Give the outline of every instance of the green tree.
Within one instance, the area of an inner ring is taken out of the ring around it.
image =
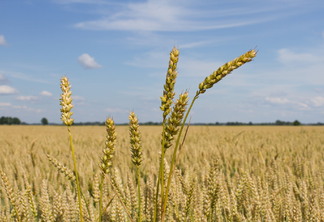
[[[293,123],[294,126],[298,126],[302,124],[297,120],[296,119]]]
[[[48,125],[48,120],[46,118],[42,118],[41,121],[42,125]]]
[[[15,117],[8,117],[2,116],[0,119],[0,124],[6,124],[10,125],[14,124],[16,125],[21,124],[21,122],[19,118]]]

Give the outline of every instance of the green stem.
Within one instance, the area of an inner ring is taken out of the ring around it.
[[[180,143],[181,136],[186,122],[190,112],[192,108],[194,103],[199,96],[199,92],[197,92],[190,105],[187,111],[180,128],[178,136],[176,142],[174,150],[172,157],[169,174],[168,176],[167,185],[164,198],[162,202],[163,203],[161,211],[161,222],[164,222],[165,218],[168,196],[170,188],[172,177],[174,170],[175,165],[177,157],[177,153]]]
[[[81,188],[79,178],[79,174],[77,168],[77,163],[75,155],[75,151],[73,143],[73,140],[70,128],[68,125],[69,141],[69,145],[71,150],[73,162],[74,169],[76,180],[77,190],[78,202],[79,204],[80,220],[82,222],[84,221],[82,209],[81,194]]]

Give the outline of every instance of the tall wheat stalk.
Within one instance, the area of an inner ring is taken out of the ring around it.
[[[137,221],[140,222],[142,221],[141,208],[141,199],[140,172],[140,167],[142,160],[142,150],[140,134],[139,130],[139,126],[137,117],[134,112],[131,112],[129,116],[129,126],[130,130],[129,131],[130,137],[130,141],[132,162],[135,167],[135,178],[137,189],[137,197],[138,201],[137,214]]]
[[[62,92],[60,101],[61,109],[61,119],[62,121],[67,127],[69,138],[69,145],[71,152],[73,162],[73,166],[76,180],[76,185],[78,200],[80,219],[81,222],[84,222],[83,214],[82,199],[81,201],[82,193],[79,178],[79,174],[77,168],[77,162],[75,154],[75,150],[73,142],[73,139],[70,126],[74,123],[74,119],[70,117],[72,116],[73,112],[70,110],[73,108],[71,94],[72,96],[71,87],[69,81],[67,77],[62,77],[61,80],[61,88]]]
[[[157,218],[157,215],[159,195],[162,202],[164,199],[164,190],[165,186],[164,175],[164,162],[165,154],[166,150],[170,147],[170,140],[172,136],[166,132],[167,128],[167,117],[171,111],[173,100],[175,95],[174,88],[176,82],[177,72],[177,65],[179,58],[179,50],[174,47],[170,53],[169,65],[166,76],[166,81],[164,87],[163,95],[161,98],[161,104],[160,108],[163,112],[162,133],[161,145],[162,145],[158,178],[157,184],[156,195],[156,201],[154,211],[154,218]]]

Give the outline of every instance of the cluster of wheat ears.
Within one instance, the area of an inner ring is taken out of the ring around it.
[[[47,154],[48,159],[69,182],[65,186],[64,193],[55,192],[54,196],[49,194],[49,184],[45,179],[40,186],[40,194],[35,194],[36,190],[26,178],[20,186],[21,192],[16,192],[16,187],[11,184],[5,172],[0,169],[0,173],[2,184],[0,210],[0,221],[132,221],[136,222],[147,221],[260,221],[324,221],[324,214],[321,210],[324,206],[323,182],[314,181],[311,177],[307,180],[301,180],[299,176],[312,175],[296,167],[296,172],[288,175],[282,174],[282,179],[277,172],[276,163],[264,161],[274,172],[267,172],[267,176],[255,177],[243,170],[239,170],[235,166],[226,166],[226,161],[221,159],[214,159],[209,168],[207,175],[187,175],[179,162],[179,152],[185,144],[189,127],[188,116],[196,100],[216,83],[235,69],[252,60],[256,55],[256,51],[252,50],[229,62],[220,67],[200,83],[193,99],[189,103],[188,92],[181,93],[175,100],[175,88],[179,50],[174,47],[171,52],[163,93],[161,97],[162,123],[162,131],[160,135],[157,173],[146,173],[143,164],[146,152],[142,147],[142,138],[138,119],[134,112],[129,113],[129,144],[131,159],[130,170],[133,174],[133,179],[128,176],[126,180],[121,175],[115,160],[117,137],[116,128],[112,117],[105,120],[106,132],[105,142],[100,159],[99,170],[88,183],[89,187],[85,189],[76,154],[75,143],[71,129],[73,125],[71,87],[67,77],[61,78],[61,120],[67,128],[72,162],[72,169],[63,164],[51,155]],[[230,178],[236,171],[240,171],[240,178],[234,179]],[[261,153],[259,158],[264,158]],[[6,198],[2,194],[6,193]]]

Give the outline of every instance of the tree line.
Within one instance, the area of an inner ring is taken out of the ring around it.
[[[304,124],[297,120],[291,122],[289,121],[285,121],[277,120],[274,122],[257,123],[249,122],[225,122],[203,123],[192,123],[189,125],[209,125],[230,126],[251,125],[269,125],[289,126],[310,125],[324,125],[324,123],[321,122],[309,124]],[[0,119],[0,125],[18,125],[22,124],[27,125],[27,123],[21,121],[19,118],[15,117],[11,117],[1,116]],[[106,123],[97,121],[98,122],[78,122],[73,124],[75,125],[103,125]],[[150,122],[145,122],[139,123],[142,125],[161,125],[161,122],[156,122],[148,121]],[[39,122],[43,125],[48,125],[49,123],[47,119],[46,118],[42,118]],[[128,125],[128,123],[122,123],[120,124],[115,124],[118,125]],[[59,124],[52,124],[51,122],[51,125],[61,125]]]
[[[22,124],[27,125],[26,123],[22,122],[19,118],[15,117],[1,116],[0,119],[0,125],[20,125]],[[41,122],[42,125],[48,125],[48,120],[46,118],[42,118],[40,122]]]
[[[9,117],[1,116],[0,119],[0,124],[13,125],[18,125],[22,123],[19,118],[15,117]]]

